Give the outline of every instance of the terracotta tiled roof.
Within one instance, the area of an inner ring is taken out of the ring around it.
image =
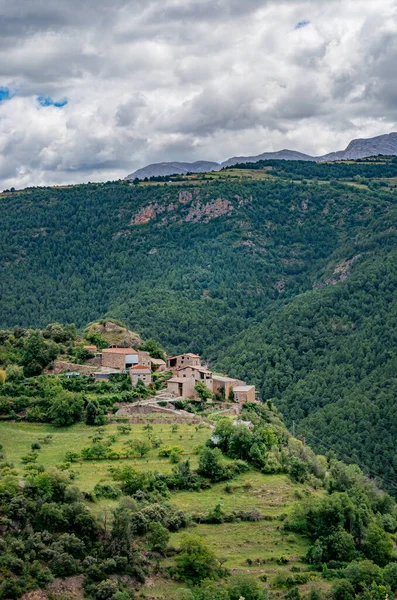
[[[140,365],[135,365],[137,366],[131,367],[131,370],[139,370],[144,371],[151,372],[151,369],[149,367]]]
[[[138,355],[137,351],[132,348],[107,348],[102,350],[102,353],[117,354],[127,355],[132,354]]]

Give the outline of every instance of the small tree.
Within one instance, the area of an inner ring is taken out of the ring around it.
[[[13,382],[22,380],[24,376],[23,372],[23,368],[19,366],[14,364],[10,364],[5,368],[7,382]]]
[[[213,394],[205,384],[201,382],[198,382],[195,386],[195,390],[201,401],[204,402],[208,400],[208,399],[212,399],[214,396]]]
[[[240,600],[240,598],[244,598],[244,600],[263,600],[264,597],[262,588],[258,581],[254,577],[247,575],[236,575],[232,577],[232,578],[228,587],[229,596],[230,600]]]
[[[97,404],[91,401],[87,404],[86,411],[86,421],[85,421],[87,425],[95,425],[96,423],[96,418],[98,410]]]
[[[140,440],[138,439],[133,441],[133,447],[136,453],[142,458],[149,453],[149,452],[151,448],[151,444],[145,440]]]
[[[106,421],[105,416],[103,410],[99,406],[97,401],[91,401],[87,404],[86,411],[86,421],[85,421],[87,425],[94,425],[99,426],[104,425]]]
[[[383,572],[384,574],[384,579],[388,586],[389,585],[392,591],[395,592],[397,591],[397,563],[389,563],[385,568]]]
[[[147,536],[150,547],[153,551],[158,552],[163,554],[166,550],[170,537],[169,531],[159,522],[155,521],[149,525],[149,531]]]
[[[363,550],[365,556],[383,568],[390,560],[393,548],[393,543],[389,534],[375,524],[371,524],[368,528],[364,539]]]
[[[142,345],[140,349],[143,351],[149,352],[150,356],[154,358],[165,360],[165,355],[159,343],[152,339],[149,339]]]
[[[205,579],[215,579],[220,576],[221,572],[220,566],[213,551],[209,548],[202,538],[198,536],[193,535],[184,537],[181,546],[181,551],[179,555],[176,559],[177,571],[179,578],[193,583],[198,584]]]
[[[354,600],[355,597],[353,585],[348,581],[343,579],[337,581],[333,583],[331,595],[332,600]]]
[[[212,449],[205,447],[200,454],[199,458],[199,462],[198,473],[204,477],[208,478],[212,481],[220,481],[224,476],[224,469],[221,463],[222,454],[220,450],[216,448]]]
[[[75,422],[81,419],[83,408],[83,401],[80,396],[77,396],[70,392],[62,391],[53,399],[48,413],[50,418],[54,425],[58,427],[70,426]]]

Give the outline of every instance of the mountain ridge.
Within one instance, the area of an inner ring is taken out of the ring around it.
[[[261,160],[300,160],[314,162],[322,162],[342,160],[355,160],[371,156],[384,155],[397,155],[397,131],[369,138],[357,138],[350,141],[345,150],[337,151],[318,156],[313,156],[293,150],[285,149],[273,152],[265,152],[258,155],[246,156],[234,156],[220,163],[212,161],[196,161],[191,163],[177,161],[154,163],[141,168],[126,176],[125,180],[149,178],[155,176],[165,176],[178,174],[211,172],[235,165],[250,162],[257,162]]]

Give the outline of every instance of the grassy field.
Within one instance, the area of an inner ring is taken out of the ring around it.
[[[250,471],[227,483],[220,483],[198,492],[173,492],[170,502],[188,514],[206,514],[219,504],[224,512],[258,510],[266,519],[258,522],[238,521],[214,525],[199,524],[171,535],[170,545],[178,548],[184,535],[193,533],[203,537],[232,573],[250,573],[258,578],[266,575],[270,583],[279,570],[289,570],[293,567],[304,567],[302,562],[308,547],[307,541],[292,533],[283,531],[284,518],[309,491],[304,486],[292,483],[286,475],[265,475],[255,471]],[[23,476],[24,468],[21,458],[31,450],[31,444],[49,434],[53,436],[50,445],[42,444],[37,463],[49,467],[64,463],[66,451],[78,452],[90,444],[97,429],[80,424],[64,429],[57,429],[49,425],[26,423],[2,423],[0,425],[0,442],[4,447],[6,457]],[[133,458],[114,461],[105,460],[77,462],[71,465],[76,475],[76,484],[84,491],[91,491],[98,482],[110,481],[109,466],[130,463],[136,470],[151,470],[165,473],[170,472],[173,466],[169,460],[158,458],[158,449],[152,449],[146,458]],[[199,429],[193,424],[179,424],[177,432],[173,432],[171,424],[153,424],[152,434],[162,439],[165,445],[181,445],[184,450],[183,458],[189,458],[193,468],[197,466],[197,456],[194,452],[194,447],[205,443],[211,432],[207,427]],[[184,586],[173,581],[155,575],[145,584],[144,593],[147,598],[162,600],[180,600],[180,591]],[[148,437],[143,424],[132,424],[132,431],[127,435],[122,435],[114,424],[104,427],[104,442],[111,435],[117,436],[111,448],[122,449],[124,441]],[[117,506],[117,501],[101,500],[88,505],[94,514],[102,521],[111,519],[111,510]],[[173,565],[174,558],[161,560],[161,567]]]
[[[14,464],[15,468],[22,474],[24,470],[21,458],[31,451],[31,444],[48,434],[54,435],[52,441],[49,445],[42,444],[37,462],[46,468],[56,466],[64,462],[66,453],[70,451],[77,452],[90,445],[92,438],[95,434],[96,428],[80,424],[62,430],[46,424],[22,423],[11,423],[1,422],[0,427],[0,442],[4,447],[6,459]],[[159,471],[164,473],[171,472],[173,466],[168,459],[158,457],[158,449],[153,448],[145,458],[134,457],[115,461],[107,460],[74,462],[72,467],[76,475],[76,484],[85,492],[90,492],[99,481],[110,480],[108,469],[112,464],[130,464],[137,470]],[[197,464],[197,457],[192,451],[197,445],[204,444],[210,434],[207,428],[197,430],[193,424],[178,424],[178,432],[172,432],[172,423],[168,424],[153,424],[153,434],[164,441],[164,445],[181,446],[184,450],[183,459],[189,458],[193,469]],[[147,432],[143,430],[144,424],[133,424],[131,433],[127,435],[118,434],[117,425],[107,425],[104,429],[104,440],[111,435],[116,435],[116,441],[111,446],[116,450],[122,450],[124,442],[135,439],[147,439]]]

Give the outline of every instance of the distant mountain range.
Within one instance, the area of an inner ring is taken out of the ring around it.
[[[334,152],[321,156],[312,156],[296,151],[286,149],[275,152],[267,152],[254,156],[239,156],[233,157],[221,163],[209,161],[197,161],[192,163],[186,162],[166,162],[151,164],[132,173],[125,178],[126,180],[138,178],[139,179],[149,178],[155,176],[164,176],[177,174],[200,173],[219,170],[239,163],[256,162],[263,160],[298,160],[320,162],[362,158],[371,156],[384,155],[397,155],[397,131],[392,133],[378,136],[366,139],[356,139],[351,141],[348,145],[345,150]]]

